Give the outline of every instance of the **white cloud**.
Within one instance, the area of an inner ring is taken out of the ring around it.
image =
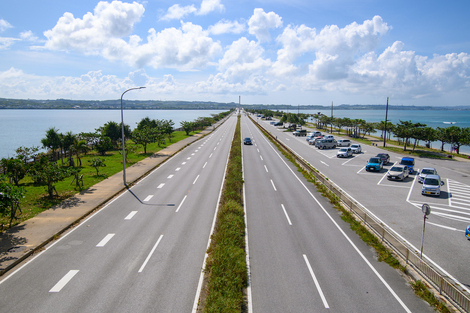
[[[2,32],[9,28],[12,28],[13,27],[10,23],[3,19],[0,19],[0,31]]]
[[[178,4],[175,4],[169,8],[167,12],[161,19],[161,20],[165,20],[180,19],[184,17],[189,14],[197,12],[197,9],[193,6],[195,5],[185,6],[183,7]]]
[[[7,49],[15,43],[15,42],[20,40],[21,39],[5,37],[0,37],[0,50],[5,50]]]
[[[220,0],[203,0],[201,4],[200,10],[196,13],[199,15],[206,15],[214,11],[224,12],[225,11],[225,7],[220,2]]]
[[[232,21],[222,20],[215,24],[216,25],[211,25],[208,29],[209,34],[219,35],[228,33],[239,34],[245,31],[245,24],[234,21]]]
[[[38,41],[38,37],[34,35],[32,31],[28,30],[30,31],[25,31],[20,33],[20,36],[22,40],[24,40],[34,42]]]
[[[261,42],[270,42],[271,38],[269,31],[269,29],[282,27],[282,18],[278,15],[273,12],[265,13],[263,9],[259,8],[254,9],[254,13],[248,22],[249,29],[249,33],[253,35]]]

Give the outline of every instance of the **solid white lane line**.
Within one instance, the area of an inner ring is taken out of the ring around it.
[[[194,181],[193,184],[194,185],[198,179],[200,175],[198,175]]]
[[[146,202],[150,200],[153,196],[154,195],[150,195],[148,196],[142,201]]]
[[[176,168],[175,171],[179,171],[181,168]]]
[[[170,179],[174,176],[173,173],[172,175],[170,175],[166,178]]]
[[[182,201],[175,212],[178,212],[183,204],[187,197],[187,195],[185,195]]]
[[[272,185],[275,191],[277,191],[276,187],[275,186],[273,181],[271,180]]]
[[[264,165],[266,172],[269,172],[266,166],[267,165]]]
[[[129,214],[127,214],[129,215],[125,217],[125,220],[129,220],[133,218],[133,217],[137,212],[138,211],[133,211]]]
[[[163,188],[163,187],[165,184],[166,183],[162,183],[156,188],[159,189]]]
[[[306,255],[304,254],[303,256],[310,273],[314,281],[316,287],[319,293],[325,307],[325,308],[329,308],[329,306],[324,295],[317,279],[310,264]]]
[[[109,234],[97,244],[96,247],[104,247],[107,243],[115,234]]]
[[[292,225],[291,221],[283,204],[281,204],[281,206],[285,214],[288,221],[289,225]]]
[[[138,272],[139,273],[141,273],[145,267],[148,262],[150,258],[153,254],[155,250],[160,242],[163,236],[163,233],[159,238],[158,240],[152,249],[144,262]]]
[[[78,270],[70,270],[52,289],[48,292],[60,292],[63,287],[80,271]]]
[[[205,167],[207,164],[207,163],[206,161],[203,167],[204,169]]]

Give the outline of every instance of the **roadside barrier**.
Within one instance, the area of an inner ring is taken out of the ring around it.
[[[467,291],[451,279],[441,271],[430,264],[424,257],[420,258],[420,252],[415,250],[406,242],[397,236],[394,231],[384,225],[374,216],[367,212],[366,208],[356,202],[339,187],[319,172],[311,165],[297,154],[281,142],[273,135],[255,122],[255,123],[261,131],[275,142],[284,150],[291,155],[300,166],[311,174],[317,179],[339,198],[351,213],[361,220],[381,241],[392,249],[406,264],[411,266],[415,270],[430,284],[443,296],[462,312],[470,312],[470,296]]]

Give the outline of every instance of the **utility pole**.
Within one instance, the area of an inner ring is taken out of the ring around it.
[[[387,128],[388,111],[389,96],[388,98],[387,96],[386,112],[385,123],[384,128],[384,132],[383,147],[387,146],[386,145]]]
[[[331,118],[330,131],[332,134],[333,117],[333,102],[332,100],[331,111]]]

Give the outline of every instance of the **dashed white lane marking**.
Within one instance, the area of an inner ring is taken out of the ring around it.
[[[48,292],[60,292],[63,287],[80,271],[78,270],[70,270],[52,289]]]
[[[277,191],[277,190],[273,181],[271,180],[272,185],[275,191]]]
[[[133,217],[137,212],[138,211],[133,211],[125,217],[125,220],[129,220],[133,218]]]
[[[291,221],[283,204],[281,204],[281,206],[283,210],[289,224],[290,225],[292,225]]]
[[[181,168],[176,168],[175,171],[179,171]]]
[[[150,200],[153,196],[154,195],[150,195],[148,196],[142,201],[146,202]]]
[[[96,246],[97,247],[104,247],[115,234],[109,234],[99,242]]]
[[[198,175],[194,181],[193,184],[194,185],[198,179],[200,175]]]
[[[162,183],[156,188],[159,189],[163,188],[163,187],[165,184],[166,183]]]
[[[267,165],[264,165],[266,172],[269,172],[266,166]]]
[[[166,178],[170,179],[175,175],[170,175]]]

